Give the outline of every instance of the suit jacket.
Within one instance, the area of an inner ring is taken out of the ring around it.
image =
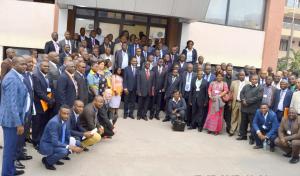
[[[170,61],[172,65],[179,62],[178,58],[179,60],[179,55],[176,53],[175,55],[174,53],[173,59],[172,61],[172,56],[173,54],[170,53]]]
[[[263,96],[263,92],[264,90],[262,86],[261,85],[253,86],[249,84],[244,86],[240,94],[240,99],[243,100],[243,99],[246,100],[247,105],[246,106],[242,104],[241,109],[242,112],[249,113],[254,113],[259,107],[261,103]]]
[[[183,74],[187,69],[187,64],[188,63],[184,62],[182,67],[180,63],[180,62],[178,62],[179,66],[179,74]]]
[[[128,47],[128,53],[130,58],[134,56],[135,56],[136,52],[135,54],[135,49],[140,48],[140,45],[139,44],[135,45],[137,44],[129,44]],[[136,48],[133,47],[136,45]]]
[[[141,55],[140,58],[140,69],[143,69],[144,67],[145,61],[146,61],[144,57]],[[136,56],[135,56],[136,58],[138,57]]]
[[[34,95],[34,102],[37,113],[44,113],[40,100],[43,100],[49,104],[47,105],[53,106],[54,104],[54,99],[50,99],[47,95],[47,88],[49,87],[53,94],[53,85],[49,79],[49,86],[46,81],[46,80],[40,71],[38,70],[37,72],[33,74],[32,79],[33,77]]]
[[[148,52],[145,53],[145,51],[142,50],[142,55],[145,59],[145,61],[150,54],[151,56],[151,52],[146,51]]]
[[[196,49],[193,49],[192,52],[192,62],[194,65],[197,61],[197,53]],[[184,54],[187,58],[187,49],[183,49],[182,54]]]
[[[185,97],[184,92],[185,94],[185,88],[187,79],[187,75],[188,73],[186,70],[182,75],[182,81],[181,88],[181,92],[183,96],[184,97]],[[192,83],[192,79],[193,81],[196,77],[196,73],[192,72],[192,76],[191,81]],[[191,90],[191,84],[190,86],[190,92]]]
[[[54,51],[55,52],[56,52],[55,47],[52,40],[47,42],[46,41],[44,49],[44,53],[47,54]]]
[[[290,106],[293,94],[293,92],[287,88],[286,91],[286,92],[283,102],[283,110],[284,112],[284,108],[289,108]],[[278,109],[278,105],[280,100],[280,97],[281,89],[277,89],[275,92],[273,101],[272,105],[272,109],[275,113]]]
[[[1,80],[3,80],[5,75],[11,70],[12,66],[12,60],[10,58],[6,58],[1,64]]]
[[[14,69],[11,69],[7,74],[3,80],[1,85],[1,89],[2,95],[1,94],[0,115],[0,125],[4,127],[16,127],[21,125],[24,124],[24,120],[27,100],[27,93],[28,91],[23,81],[19,76]]]
[[[282,118],[279,129],[278,130],[278,135],[280,139],[284,138],[285,139],[288,141],[295,140],[300,140],[300,119],[299,117],[292,121],[286,118]],[[287,131],[289,130],[291,131],[291,135],[287,135]],[[291,128],[289,127],[289,123],[291,124]]]
[[[183,110],[184,111],[186,110],[187,106],[185,101],[184,98],[180,98],[179,102],[177,103],[172,99],[168,100],[168,101],[167,111],[168,115],[171,115],[175,109],[179,111]]]
[[[83,136],[83,134],[86,130],[81,126],[80,121],[80,116],[77,117],[77,119],[76,121],[75,113],[72,109],[69,120],[70,126],[70,130],[71,136],[75,137],[76,138],[81,140]]]
[[[211,77],[206,78],[206,76],[207,76],[204,72],[203,77],[209,84],[216,79],[216,76],[215,75],[211,73],[210,76]]]
[[[69,53],[65,53],[63,50],[59,55],[59,64],[60,66],[63,65],[64,62],[64,58],[68,56],[70,56],[70,54]]]
[[[54,64],[55,63],[49,62],[49,70],[48,74],[49,82],[50,80],[53,84],[54,89],[56,89],[57,85],[57,81],[60,75],[59,67],[60,66],[56,65],[56,68]]]
[[[128,89],[128,91],[136,91],[137,87],[137,76],[139,73],[139,71],[136,67],[135,75],[133,75],[133,71],[131,66],[129,66],[124,69],[123,87],[124,89]]]
[[[110,120],[109,115],[110,111],[109,110],[109,106],[108,104],[104,104],[98,111],[97,118],[99,122],[99,124],[103,126],[104,127],[109,128],[107,129],[113,130],[114,127]]]
[[[239,93],[240,80],[235,80],[233,81],[232,82],[230,88],[230,90],[232,94],[233,97],[232,102],[232,107],[235,107],[237,101],[238,91]],[[245,80],[245,85],[250,84],[248,83],[250,82]]]
[[[150,76],[148,80],[147,81],[146,73],[145,69],[142,69],[137,76],[137,93],[144,97],[147,96],[153,96],[154,94],[154,74],[152,70],[151,72],[149,68]]]
[[[30,96],[30,111],[33,110],[31,109],[33,104],[34,98],[33,82],[33,79],[31,73],[27,72],[23,74],[24,78],[24,80],[23,81],[27,89]]]
[[[167,73],[167,69],[166,68],[162,66],[163,67],[162,70],[161,74],[159,74],[158,66],[156,66],[152,68],[152,70],[154,74],[154,86],[155,94],[160,93],[161,93],[164,88],[165,81]]]
[[[100,45],[99,49],[99,53],[102,54],[106,53],[105,52],[106,47],[104,43],[101,45]],[[111,48],[111,54],[113,54],[113,47],[114,46],[110,45],[107,47]]]
[[[60,53],[64,52],[64,48],[66,44],[66,40],[64,39],[60,41],[59,40],[60,52]],[[70,40],[71,46],[70,45],[71,53],[73,53],[75,51],[76,47],[74,41],[75,40]]]
[[[118,50],[117,52],[116,50],[115,57],[115,62],[114,67],[117,68],[121,68],[122,66],[123,61],[123,57],[122,50]],[[128,66],[130,62],[130,57],[128,54]]]
[[[74,77],[77,83],[78,89],[78,99],[84,102],[85,106],[88,102],[88,88],[86,79],[84,75],[80,76],[82,75],[76,71],[74,75]]]
[[[100,45],[99,41],[95,38],[91,38],[93,37],[89,38],[88,39],[88,48],[92,49],[93,48],[93,44],[92,39],[94,39],[95,46],[96,45],[100,46],[98,45]]]
[[[81,113],[79,117],[81,126],[86,130],[89,131],[93,130],[95,128],[99,128],[100,126],[99,121],[97,119],[98,109],[94,108],[93,104],[91,103],[90,103],[85,106],[85,107],[82,114]]]
[[[227,77],[229,76],[227,75],[224,76],[224,80],[227,84],[229,88],[230,88],[232,81],[236,80],[238,78],[233,74],[232,73],[231,77]]]
[[[261,110],[257,110],[253,120],[252,126],[256,133],[259,130],[263,130],[266,132],[266,136],[269,138],[273,136],[277,136],[277,132],[279,125],[276,114],[271,110],[268,111],[268,114],[266,120],[265,119],[263,115],[260,111]],[[263,124],[266,128],[264,130],[263,126]]]
[[[178,90],[181,91],[181,83],[182,85],[181,76],[179,75],[177,76],[174,82],[172,82],[172,74],[169,74],[166,79],[164,88],[165,90],[165,95],[166,99],[171,98],[174,91],[174,90]]]
[[[64,144],[63,142],[62,144],[63,131],[62,133],[63,127],[63,126],[61,118],[60,119],[59,115],[56,115],[48,122],[45,128],[42,136],[40,142],[39,148],[39,152],[43,155],[51,155],[56,151],[53,151],[57,148],[67,148],[65,147],[69,144],[70,132],[70,127],[68,122],[63,122],[66,123],[65,140]]]
[[[74,84],[72,80],[67,74],[66,72],[63,72],[60,76],[57,82],[56,95],[55,94],[57,106],[58,108],[62,105],[65,104],[71,107],[73,106],[74,102],[77,98],[75,85]]]
[[[189,103],[194,104],[192,105],[197,104],[197,107],[204,107],[208,102],[208,82],[205,80],[203,78],[200,87],[200,91],[196,91],[196,83],[197,77],[195,77],[192,79],[191,86],[191,90],[189,94]]]

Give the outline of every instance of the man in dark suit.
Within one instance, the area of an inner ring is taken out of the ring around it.
[[[192,105],[189,104],[189,98],[191,90],[192,80],[194,80],[196,77],[196,73],[193,72],[193,66],[190,62],[188,65],[187,63],[187,71],[186,71],[182,74],[182,78],[181,91],[182,98],[184,98],[187,104],[186,114],[186,118],[188,119],[184,119],[187,123],[189,126],[191,122],[192,109]]]
[[[92,131],[88,131],[83,128],[80,123],[80,115],[82,114],[84,107],[83,101],[77,100],[74,102],[73,110],[72,108],[70,115],[70,121],[69,119],[70,125],[70,130],[71,136],[75,138],[76,140],[81,141],[81,146],[85,148],[91,145],[93,145],[97,143],[101,140],[101,136],[97,133],[93,133]]]
[[[191,83],[191,90],[189,93],[189,105],[192,106],[192,111],[191,118],[187,117],[187,122],[190,126],[189,129],[193,129],[198,128],[199,133],[200,132],[202,131],[204,122],[203,123],[204,115],[204,110],[208,103],[208,85],[207,81],[203,79],[203,74],[201,71],[197,72],[197,77],[193,78],[193,79]]]
[[[64,163],[60,161],[58,161],[62,159],[72,152],[73,153],[79,153],[83,151],[84,150],[80,147],[77,146],[81,146],[80,145],[79,141],[76,141],[76,145],[69,145],[70,137],[70,127],[68,121],[68,120],[70,116],[70,110],[69,106],[65,105],[64,105],[59,108],[59,113],[50,120],[47,124],[44,131],[40,142],[39,153],[46,156],[42,158],[42,162],[48,170],[56,170],[56,169],[53,164],[59,165],[63,165]]]
[[[141,69],[145,68],[144,67],[145,62],[145,58],[142,56],[142,52],[141,48],[137,48],[135,53],[137,54],[135,56],[137,60],[137,67]]]
[[[64,37],[65,37],[63,40],[59,41],[60,51],[60,53],[62,53],[64,48],[65,48],[65,45],[69,45],[69,52],[67,53],[73,54],[71,53],[75,52],[75,45],[73,40],[71,40],[71,35],[69,31],[67,31],[64,33]]]
[[[1,80],[3,80],[5,75],[11,70],[12,66],[12,60],[14,56],[15,58],[16,53],[14,52],[16,51],[11,48],[9,48],[6,50],[6,54],[7,58],[3,60],[3,62],[1,64]]]
[[[82,101],[84,104],[84,105],[88,104],[88,88],[86,79],[85,75],[86,63],[84,62],[79,62],[76,67],[77,67],[75,74],[74,72],[74,77],[77,83],[78,89],[78,99]]]
[[[49,63],[49,69],[48,76],[49,80],[53,83],[54,89],[56,89],[57,83],[57,81],[61,73],[61,71],[59,69],[59,56],[58,54],[54,52],[50,52],[48,55]]]
[[[25,174],[23,170],[16,170],[14,163],[14,161],[16,158],[17,146],[18,136],[23,135],[24,131],[24,124],[25,112],[28,112],[29,108],[27,99],[30,99],[27,89],[23,81],[24,77],[21,75],[25,73],[27,66],[24,57],[14,57],[12,60],[12,68],[7,74],[3,80],[1,86],[2,93],[1,97],[0,112],[0,125],[2,126],[4,139],[4,145],[2,165],[2,176],[10,175],[8,176]]]
[[[153,100],[151,106],[152,108],[150,114],[150,119],[156,118],[158,120],[160,119],[159,115],[160,111],[162,108],[162,104],[164,92],[164,85],[167,72],[167,69],[163,67],[164,62],[163,59],[159,59],[157,65],[158,66],[153,67],[152,72],[153,70],[154,76],[154,95]]]
[[[70,55],[70,48],[69,44],[65,44],[62,52],[60,52],[59,57],[59,64],[60,66],[63,65],[64,59],[65,57],[69,57]]]
[[[173,64],[178,62],[179,56],[177,50],[177,46],[173,46],[171,49],[170,56],[170,62],[172,66]]]
[[[97,120],[98,118],[99,123],[104,129],[104,133],[101,135],[106,138],[111,138],[114,134],[114,127],[111,121],[110,120],[112,117],[111,113],[109,109],[109,107],[108,92],[111,90],[107,89],[106,90],[103,94],[104,103],[102,107],[98,109]],[[111,95],[111,91],[109,94]]]
[[[283,116],[283,112],[285,111],[285,108],[289,108],[291,103],[292,95],[293,97],[293,92],[289,89],[288,88],[288,81],[283,79],[282,80],[280,83],[280,88],[282,89],[277,89],[275,92],[273,101],[272,106],[272,110],[276,113],[278,120],[279,124],[280,123]]]
[[[137,68],[137,60],[134,56],[131,60],[130,65],[125,68],[124,71],[123,84],[124,94],[125,92],[124,99],[124,118],[130,117],[130,118],[134,119],[133,113],[135,106],[136,97],[137,83],[137,75],[139,74],[139,70]]]
[[[263,148],[263,143],[264,141],[268,143],[270,143],[270,151],[274,153],[275,148],[275,144],[274,142],[277,136],[277,131],[279,126],[276,115],[272,110],[269,110],[269,108],[267,104],[261,104],[260,109],[256,111],[256,113],[254,117],[252,127],[253,127],[251,131],[253,136],[254,136],[256,142],[256,146],[254,146],[254,149],[258,149]]]
[[[127,52],[127,43],[123,42],[125,43],[122,43],[122,49],[115,52],[115,62],[114,67],[117,68],[121,68],[123,71],[129,64],[130,58]]]
[[[52,82],[48,79],[49,65],[50,64],[46,61],[42,61],[39,66],[39,70],[35,73],[33,74],[34,98],[34,104],[36,109],[36,113],[37,114],[32,117],[32,138],[34,147],[38,146],[41,137],[43,132],[44,128],[51,117],[51,114],[55,104],[55,102],[53,94],[53,86]]]
[[[152,53],[148,52],[148,46],[146,45],[144,45],[142,49],[142,55],[144,59],[145,57],[145,60],[148,56],[149,55]]]
[[[95,30],[92,30],[90,33],[90,37],[88,41],[87,39],[88,45],[88,47],[91,51],[96,45],[99,46],[100,45],[98,39],[97,41],[96,36],[97,34]]]
[[[80,34],[78,38],[78,42],[81,42],[85,40],[87,41],[89,39],[86,35],[86,32],[84,27],[81,27],[80,30]]]
[[[216,79],[216,77],[211,71],[211,64],[210,63],[206,63],[205,66],[203,79],[204,78],[209,84]]]
[[[141,50],[139,43],[139,38],[135,38],[134,41],[134,43],[128,45],[128,53],[130,58],[136,55],[136,52],[139,47]]]
[[[186,60],[186,56],[182,54],[180,56],[179,54],[179,59],[178,63],[179,67],[179,73],[180,75],[184,73],[187,69],[187,63],[185,62]]]
[[[106,37],[105,36],[104,41],[102,45],[100,45],[99,50],[100,55],[105,53],[106,48],[111,48],[111,54],[113,54],[113,47],[110,43],[108,38]]]
[[[76,70],[75,69],[75,65],[73,61],[67,63],[65,71],[61,74],[59,78],[57,83],[56,96],[56,105],[58,109],[61,105],[65,104],[71,107],[74,103],[78,96],[78,86],[76,81],[74,78],[74,74]]]
[[[262,101],[263,95],[263,87],[258,84],[258,75],[252,75],[250,79],[251,84],[249,84],[245,85],[240,93],[241,105],[242,118],[241,121],[240,129],[239,134],[240,132],[240,137],[237,138],[237,140],[247,140],[247,131],[249,123],[252,130],[252,124],[254,116],[254,114],[258,108],[259,108]],[[250,135],[249,138],[249,144],[252,145],[254,144],[254,139],[252,135]]]
[[[181,78],[179,74],[177,69],[173,69],[172,72],[172,74],[167,75],[167,76],[164,87],[165,93],[165,101],[168,102],[172,98],[172,94],[175,90],[179,90],[180,92],[181,84]],[[170,116],[169,118],[167,114],[165,118],[163,121],[164,122],[168,121],[170,120]],[[168,109],[168,107],[165,108]]]
[[[47,54],[51,52],[57,52],[55,53],[59,54],[60,48],[58,41],[58,34],[57,32],[53,32],[51,35],[52,40],[47,42],[46,43],[44,49],[44,53]]]
[[[138,101],[138,105],[137,120],[143,119],[146,121],[148,120],[147,116],[147,112],[151,96],[152,97],[153,97],[154,91],[154,75],[153,71],[150,70],[150,62],[146,62],[145,64],[145,68],[141,70],[137,76],[137,87]]]

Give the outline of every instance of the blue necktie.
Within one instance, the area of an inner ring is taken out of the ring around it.
[[[63,123],[62,126],[62,137],[61,141],[64,145],[65,141],[65,137],[66,127],[66,123]]]

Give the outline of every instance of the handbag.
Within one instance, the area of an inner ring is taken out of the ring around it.
[[[185,129],[186,123],[183,121],[176,119],[173,124],[172,127],[173,131],[178,131],[183,132]]]

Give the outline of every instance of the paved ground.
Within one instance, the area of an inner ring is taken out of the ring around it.
[[[282,153],[278,150],[274,153],[262,150],[258,151],[251,148],[246,141],[241,142],[237,142],[235,138],[231,138],[224,134],[217,136],[209,135],[204,132],[200,133],[196,131],[175,132],[171,131],[169,123],[165,123],[155,120],[146,122],[129,119],[119,119],[117,126],[117,132],[112,140],[105,140],[98,144],[90,148],[89,152],[71,156],[72,161],[65,161],[65,166],[57,166],[57,171],[49,171],[45,169],[41,162],[42,156],[37,153],[30,145],[27,152],[35,158],[31,161],[23,162],[26,166],[26,175],[29,176],[125,176],[300,176],[300,164],[292,165],[288,163],[288,159],[281,156]],[[2,161],[2,149],[0,152],[0,165]]]

